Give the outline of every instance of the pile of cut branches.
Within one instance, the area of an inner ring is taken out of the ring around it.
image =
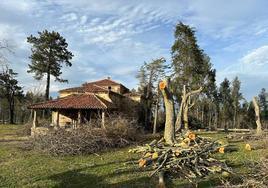
[[[118,117],[116,118],[108,118],[109,122],[106,125],[106,129],[97,128],[93,128],[85,125],[77,128],[78,129],[68,129],[60,128],[55,130],[51,130],[45,135],[36,135],[25,145],[26,149],[30,148],[32,145],[32,148],[43,151],[55,156],[62,155],[77,155],[94,153],[106,150],[110,148],[120,148],[134,143],[139,140],[141,134],[136,125],[136,122],[122,117]]]
[[[219,141],[213,141],[211,138],[198,136],[192,132],[182,133],[176,137],[176,144],[172,145],[166,145],[163,138],[158,141],[155,140],[149,144],[132,149],[128,152],[143,153],[143,157],[139,161],[139,167],[144,168],[149,168],[153,169],[151,176],[157,173],[162,172],[168,172],[180,177],[188,179],[190,181],[193,179],[200,177],[203,177],[211,173],[218,173],[220,172],[226,175],[230,174],[230,170],[225,164],[225,163],[211,157],[211,154],[217,152],[224,153],[224,148],[223,144]]]

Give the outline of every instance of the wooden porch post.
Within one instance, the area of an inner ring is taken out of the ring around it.
[[[105,128],[105,112],[106,111],[102,110],[102,128],[106,129]]]
[[[59,110],[57,110],[57,115],[56,119],[57,117],[56,122],[56,126],[59,127]]]
[[[78,125],[81,125],[81,110],[79,110],[78,113]]]
[[[37,113],[35,109],[34,111],[33,123],[33,127],[31,128],[36,128],[37,124]]]

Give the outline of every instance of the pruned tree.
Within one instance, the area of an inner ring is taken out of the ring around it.
[[[26,39],[28,43],[33,44],[31,49],[32,53],[30,57],[32,63],[28,65],[29,69],[27,72],[35,74],[34,79],[41,80],[46,74],[46,84],[45,99],[49,101],[50,80],[52,75],[55,77],[55,81],[62,82],[68,82],[68,80],[60,78],[62,73],[61,70],[64,63],[67,66],[72,66],[71,60],[73,55],[68,49],[68,44],[64,38],[57,32],[54,31],[50,32],[46,30],[42,32],[38,32],[38,37],[31,35]]]
[[[188,113],[189,109],[193,107],[195,103],[194,101],[191,101],[191,98],[195,95],[200,93],[203,89],[202,87],[196,90],[187,92],[186,90],[186,86],[184,86],[183,89],[182,101],[181,103],[179,112],[177,116],[175,127],[176,127],[176,131],[180,130],[182,127],[185,130],[189,130],[189,128]]]
[[[257,97],[253,97],[253,103],[255,111],[256,121],[257,128],[256,129],[256,133],[257,135],[261,135],[262,133],[262,128],[260,116],[260,109],[257,99]]]
[[[18,84],[18,82],[16,78],[17,75],[18,74],[13,71],[14,70],[7,67],[0,73],[0,96],[7,99],[8,103],[9,113],[9,122],[10,124],[14,124],[14,118],[15,102],[15,98],[22,95],[22,89]]]
[[[167,78],[159,83],[159,87],[163,96],[165,107],[166,120],[165,121],[164,140],[165,138],[166,143],[171,145],[174,144],[175,138],[175,120],[174,103],[173,96],[170,90],[170,82]]]

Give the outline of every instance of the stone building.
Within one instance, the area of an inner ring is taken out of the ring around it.
[[[82,124],[86,124],[93,120],[97,119],[101,121],[101,125],[105,127],[105,118],[109,113],[117,112],[125,114],[129,116],[137,116],[142,107],[141,102],[142,99],[140,95],[136,93],[130,92],[130,90],[122,84],[114,81],[109,78],[91,82],[85,83],[78,87],[64,89],[59,91],[59,97],[56,99],[44,102],[33,104],[28,107],[34,111],[33,129],[37,126],[37,122],[36,111],[41,110],[48,109],[52,111],[52,121],[50,125],[60,127],[72,127],[74,128]]]

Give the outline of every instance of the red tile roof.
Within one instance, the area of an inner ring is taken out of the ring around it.
[[[106,86],[119,85],[123,85],[121,84],[116,82],[110,79],[104,79],[96,81],[83,84],[83,86],[85,86],[89,84],[94,84],[100,86]]]
[[[74,88],[69,88],[58,91],[60,92],[84,92],[83,87],[72,87]]]
[[[34,109],[111,109],[115,108],[114,104],[99,97],[94,94],[76,94],[72,95],[69,95],[69,96],[57,99],[31,105],[27,108]]]
[[[90,84],[84,85],[83,83],[82,87],[77,87],[64,89],[59,91],[60,92],[76,92],[80,93],[89,92],[93,93],[98,92],[108,92],[108,89],[102,87],[94,84]]]

